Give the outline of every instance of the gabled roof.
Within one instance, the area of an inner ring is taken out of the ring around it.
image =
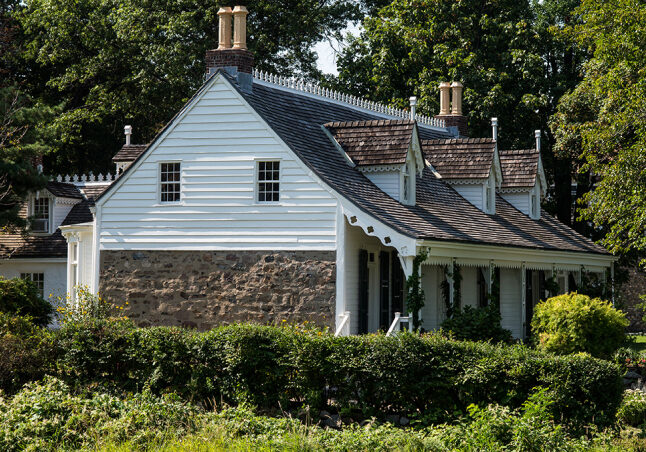
[[[413,134],[415,123],[411,120],[371,120],[367,121],[331,122],[324,125],[350,158],[357,166],[380,165],[397,165],[405,163]]]
[[[74,184],[54,181],[48,181],[46,187],[46,189],[53,195],[57,197],[62,197],[76,199],[83,199],[83,196],[79,190]]]
[[[492,138],[464,138],[460,139],[436,140],[422,140],[422,149],[425,157],[442,178],[447,180],[456,179],[485,179],[489,176],[494,159],[494,154],[496,143]]]
[[[503,150],[499,151],[502,172],[503,178],[501,188],[530,188],[534,186],[539,169],[539,152],[535,149],[528,149],[526,150]]]
[[[112,159],[113,162],[131,162],[135,160],[145,151],[148,146],[147,144],[138,144],[136,145],[133,144],[129,145],[125,145],[116,153]]]

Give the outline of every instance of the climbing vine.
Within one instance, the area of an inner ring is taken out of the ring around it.
[[[456,264],[452,264],[451,266],[443,266],[445,277],[441,284],[441,288],[444,301],[446,308],[446,312],[447,318],[452,318],[454,314],[460,310],[461,304],[461,283],[462,279],[460,267]],[[451,302],[450,291],[450,280],[453,279],[453,302]]]
[[[421,285],[420,267],[427,257],[428,253],[426,250],[421,250],[414,259],[413,262],[412,274],[407,279],[406,285],[407,289],[406,303],[407,309],[413,315],[413,327],[417,332],[421,326],[420,324],[419,311],[423,308],[425,295]]]
[[[499,311],[500,303],[500,272],[492,268],[491,276],[491,292],[487,294],[487,298],[490,305],[496,306]]]

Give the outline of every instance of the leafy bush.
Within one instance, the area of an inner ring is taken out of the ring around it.
[[[210,403],[251,403],[263,408],[286,408],[292,400],[319,410],[334,400],[334,408],[344,412],[356,413],[359,418],[393,413],[422,416],[428,421],[452,420],[455,412],[465,412],[467,405],[496,403],[518,408],[527,400],[527,396],[536,385],[546,387],[554,403],[550,408],[557,421],[583,425],[592,422],[602,425],[612,424],[621,398],[622,388],[618,367],[611,363],[584,356],[555,356],[533,351],[521,345],[507,346],[449,340],[438,335],[399,334],[395,338],[378,335],[335,337],[316,330],[249,325],[224,326],[204,333],[176,328],[137,328],[129,321],[94,320],[90,322],[68,324],[55,333],[58,375],[74,386],[94,385],[134,392],[146,387],[155,393],[176,392],[186,399]]]
[[[58,379],[47,377],[42,382],[29,384],[12,399],[0,398],[0,449],[5,451],[71,449],[91,446],[98,441],[128,442],[137,449],[144,445],[151,446],[193,429],[199,420],[199,410],[178,400],[176,396],[155,397],[146,391],[124,400],[106,394],[96,393],[88,397],[73,395],[68,386]]]
[[[536,338],[539,347],[549,352],[563,354],[585,352],[597,357],[610,357],[626,340],[625,328],[629,323],[624,313],[613,308],[609,302],[574,292],[550,298],[536,306],[532,322],[532,331]]]
[[[626,390],[620,407],[617,413],[617,417],[618,421],[625,425],[634,426],[632,427],[646,426],[646,393],[639,390]]]
[[[45,326],[51,321],[53,311],[52,305],[41,297],[37,288],[32,282],[21,278],[7,279],[0,276],[0,312],[16,316],[29,316],[36,325]]]
[[[485,307],[475,308],[467,306],[453,314],[452,318],[446,319],[441,326],[443,330],[450,331],[455,338],[462,340],[483,341],[504,342],[508,343],[512,342],[512,335],[510,331],[501,327],[501,315],[497,306],[493,305],[489,305]]]
[[[28,317],[13,317],[4,313],[0,313],[0,360],[0,389],[10,393],[14,392],[20,388],[24,383],[41,378],[49,368],[52,357],[51,339],[48,331],[34,325]]]

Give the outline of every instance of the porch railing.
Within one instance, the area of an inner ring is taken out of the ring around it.
[[[391,336],[395,333],[399,332],[401,327],[400,328],[401,323],[408,323],[408,329],[411,333],[413,330],[413,321],[411,312],[408,316],[401,316],[401,312],[396,312],[395,317],[391,325],[386,334],[386,336]]]
[[[350,311],[346,311],[339,315],[339,321],[340,319],[339,325],[335,333],[335,337],[338,336],[350,336]]]

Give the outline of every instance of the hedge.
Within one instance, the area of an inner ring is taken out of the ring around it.
[[[296,328],[244,325],[220,327],[204,333],[171,327],[137,328],[127,321],[93,321],[80,324],[69,324],[54,333],[57,374],[71,385],[97,385],[135,392],[148,388],[156,393],[176,392],[189,400],[217,404],[224,402],[229,404],[250,403],[262,408],[279,408],[295,404],[320,409],[332,404],[338,409],[369,416],[393,413],[436,421],[448,420],[455,412],[465,412],[467,405],[496,403],[514,408],[520,407],[537,387],[544,387],[554,402],[552,409],[555,419],[563,424],[604,426],[612,424],[621,399],[622,387],[618,365],[584,355],[556,356],[533,350],[521,345],[497,345],[449,340],[433,334],[425,335],[402,334],[395,337],[376,335],[336,337],[317,331],[308,331]]]

